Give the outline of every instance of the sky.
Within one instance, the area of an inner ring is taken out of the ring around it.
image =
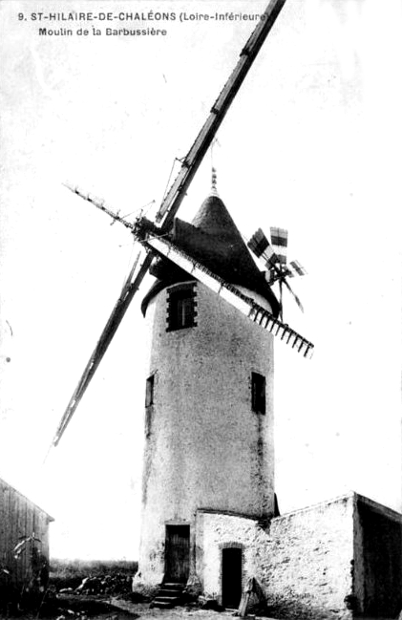
[[[128,231],[64,188],[67,181],[105,200],[112,209],[134,217],[143,209],[151,218],[163,195],[175,160],[186,155],[256,22],[248,21],[165,21],[166,36],[106,36],[106,24],[99,25],[102,35],[78,36],[75,31],[86,24],[69,23],[74,36],[39,36],[35,12],[169,11],[178,15],[214,14],[218,2],[166,0],[25,2],[0,0],[1,205],[0,210],[0,475],[54,516],[51,528],[51,556],[137,559],[140,524],[146,337],[139,305],[152,280],[144,281],[59,446],[43,462],[58,423],[119,294],[136,252]],[[285,299],[285,321],[315,345],[314,358],[308,362],[281,345],[275,345],[275,408],[276,488],[282,513],[354,490],[395,509],[401,510],[401,262],[400,237],[402,110],[400,23],[402,12],[399,0],[383,0],[380,13],[376,0],[288,0],[218,134],[213,153],[219,193],[246,239],[259,227],[281,226],[289,229],[289,259],[297,258],[309,273],[293,284],[306,309],[303,315],[290,298]],[[178,216],[189,221],[209,192],[212,156],[209,152],[190,188]],[[263,12],[265,1],[221,0],[218,11],[253,14]]]

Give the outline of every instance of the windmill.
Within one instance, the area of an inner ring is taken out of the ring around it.
[[[165,196],[153,222],[141,216],[132,223],[109,208],[104,203],[74,187],[68,186],[73,192],[91,203],[127,228],[143,248],[138,255],[106,325],[64,413],[51,445],[57,446],[72,417],[139,286],[157,257],[164,257],[195,278],[224,299],[252,321],[272,333],[305,357],[310,357],[313,351],[313,344],[278,319],[276,315],[268,311],[246,295],[238,288],[228,283],[174,243],[172,229],[176,215],[197,170],[214,139],[218,129],[283,6],[286,0],[270,0],[259,22],[241,52],[238,62],[211,109],[210,113],[186,156],[182,159],[181,168],[176,178]]]
[[[287,263],[288,231],[282,228],[272,227],[270,229],[271,243],[260,227],[247,242],[249,247],[258,259],[262,260],[267,271],[267,279],[270,285],[278,283],[279,287],[280,317],[283,322],[283,286],[285,286],[302,312],[304,311],[301,301],[292,289],[286,278],[293,277],[302,276],[307,273],[303,266],[296,259]]]

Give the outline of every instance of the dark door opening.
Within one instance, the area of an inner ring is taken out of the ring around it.
[[[173,525],[166,525],[166,532],[165,557],[165,582],[186,583],[189,575],[190,528],[190,526],[186,525],[175,526]]]
[[[228,548],[222,550],[222,606],[230,608],[238,608],[242,594],[242,550],[239,548]]]

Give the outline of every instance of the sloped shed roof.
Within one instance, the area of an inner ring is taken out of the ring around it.
[[[55,519],[44,510],[31,500],[24,495],[14,487],[7,482],[2,478],[0,478],[0,491],[3,492],[8,490],[17,496],[21,498],[21,500],[25,502],[30,505],[33,509],[42,513],[47,517],[49,522],[53,522]]]

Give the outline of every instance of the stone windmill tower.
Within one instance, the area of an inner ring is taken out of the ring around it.
[[[314,346],[277,318],[281,305],[254,263],[215,187],[190,225],[177,219],[177,214],[191,182],[244,79],[286,0],[271,0],[241,52],[238,61],[186,156],[182,158],[180,171],[164,197],[153,223],[141,215],[132,222],[75,188],[73,190],[129,229],[143,250],[137,258],[57,429],[52,445],[57,445],[66,429],[141,282],[150,269],[158,280],[142,301],[150,336],[146,399],[146,434],[142,540],[140,560],[141,579],[148,584],[195,583],[198,576],[203,593],[217,598],[228,608],[238,607],[242,591],[248,590],[251,577],[258,584],[272,613],[277,617],[352,618],[358,615],[395,617],[401,606],[402,565],[401,561],[402,515],[354,493],[272,519],[267,527],[267,519],[275,514],[272,422],[273,336],[308,358]],[[285,258],[270,247],[260,228],[249,243],[258,258],[263,256],[271,283],[279,283],[280,297],[289,271]],[[271,246],[283,245],[283,229],[274,229],[275,245],[271,229]],[[301,276],[300,265],[295,261],[289,265]],[[246,595],[240,607],[246,612]]]
[[[200,545],[196,537],[197,516],[200,511],[208,510],[252,517],[265,518],[274,515],[274,457],[272,387],[273,381],[273,336],[264,332],[211,290],[166,259],[161,259],[153,270],[157,280],[142,302],[150,341],[146,393],[146,437],[143,479],[143,518],[139,566],[144,582],[155,585],[163,581],[184,582],[196,572]],[[172,240],[177,247],[193,257],[212,272],[247,295],[272,314],[278,315],[279,305],[263,275],[255,264],[227,208],[217,193],[214,176],[212,192],[202,204],[192,223],[175,219]]]
[[[153,222],[141,215],[132,222],[109,209],[103,202],[70,187],[74,193],[86,199],[130,230],[141,248],[119,297],[63,415],[51,445],[58,445],[125,313],[148,271],[158,279],[143,301],[150,337],[146,408],[146,443],[144,465],[143,523],[140,565],[142,580],[151,585],[168,580],[183,583],[199,572],[204,557],[213,558],[202,542],[202,514],[213,513],[240,518],[259,520],[273,515],[275,510],[274,489],[272,422],[273,334],[306,358],[314,346],[277,318],[280,306],[263,274],[257,267],[224,204],[217,194],[215,179],[211,194],[202,205],[192,225],[177,219],[177,213],[189,187],[227,112],[286,0],[271,0],[242,50],[237,63],[211,109],[209,115],[186,156],[182,158],[180,171],[164,197]],[[233,546],[237,551],[225,552],[225,564],[237,570],[227,573],[241,585],[242,559],[238,553],[240,547]],[[269,242],[257,235],[255,242],[256,256],[263,256]],[[268,262],[267,269],[283,279],[286,275]]]

